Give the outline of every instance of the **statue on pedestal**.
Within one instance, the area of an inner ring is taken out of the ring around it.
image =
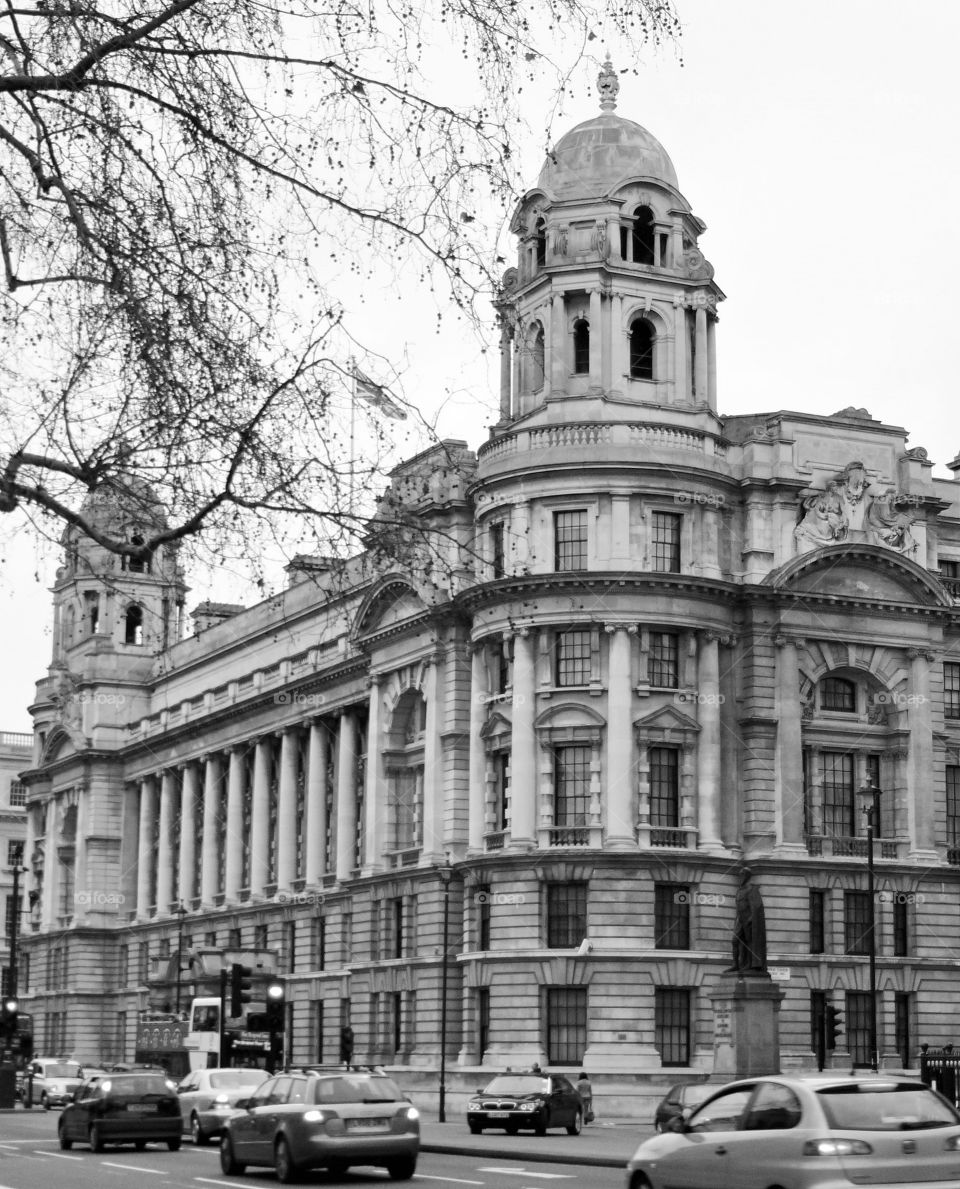
[[[760,889],[752,882],[751,868],[743,867],[740,884],[736,898],[736,917],[732,943],[733,965],[724,973],[751,974],[767,974],[765,915]]]

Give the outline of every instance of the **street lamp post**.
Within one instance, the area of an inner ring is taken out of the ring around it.
[[[18,965],[20,894],[20,876],[28,870],[23,866],[23,845],[21,844],[15,850],[13,870],[13,886],[11,920],[9,939],[10,945],[9,974],[9,996],[16,999],[18,993]]]
[[[443,888],[442,951],[441,980],[440,1043],[440,1060],[438,1120],[441,1124],[446,1122],[445,1106],[446,1086],[446,1068],[448,961],[449,899],[450,884],[453,873],[448,858],[446,865],[438,869]]]
[[[184,906],[183,901],[180,900],[177,908],[178,922],[177,965],[175,1012],[179,1016],[181,1008],[182,962],[183,950],[183,934],[184,918],[188,911]]]
[[[872,1072],[878,1072],[879,1066],[877,1013],[876,940],[876,916],[874,850],[874,838],[879,831],[880,821],[879,814],[881,791],[870,779],[857,791],[862,801],[862,808],[867,817],[867,847],[869,914],[869,976],[870,998],[869,1031],[870,1064]]]

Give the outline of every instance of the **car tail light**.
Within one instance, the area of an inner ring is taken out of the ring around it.
[[[303,1121],[311,1123],[323,1123],[327,1118],[327,1117],[322,1110],[308,1110],[303,1116]]]
[[[873,1151],[871,1145],[862,1140],[846,1138],[811,1140],[805,1143],[803,1149],[803,1156],[838,1156],[871,1155]]]

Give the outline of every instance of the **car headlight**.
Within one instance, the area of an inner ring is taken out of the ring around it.
[[[473,1100],[468,1103],[467,1108],[468,1111],[477,1111],[482,1109],[482,1105],[480,1101]]]
[[[226,1106],[230,1105],[230,1099],[228,1094],[224,1093],[219,1093],[213,1100],[212,1106]]]
[[[950,1151],[960,1151],[960,1135],[956,1135],[947,1139],[945,1143],[945,1150]]]
[[[418,1109],[411,1105],[406,1112],[407,1119],[413,1121],[418,1120],[420,1116]]]
[[[542,1105],[538,1102],[525,1102],[520,1104],[520,1110],[525,1111],[533,1111],[538,1109]]]

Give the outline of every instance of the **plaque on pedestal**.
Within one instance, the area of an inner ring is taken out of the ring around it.
[[[711,998],[714,1011],[714,1075],[722,1075],[731,1079],[780,1073],[779,1038],[779,1013],[784,991],[763,972],[722,976]]]

